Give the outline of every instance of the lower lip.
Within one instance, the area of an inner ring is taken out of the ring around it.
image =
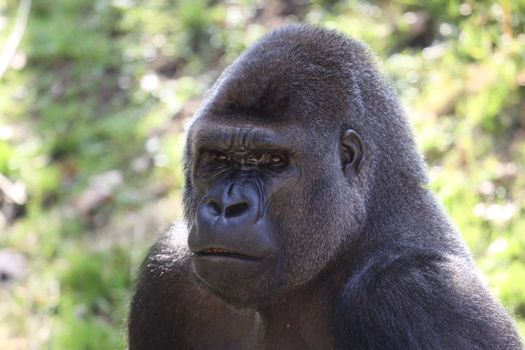
[[[216,255],[210,254],[200,255],[194,254],[193,257],[194,258],[201,260],[205,260],[213,262],[224,262],[235,261],[247,263],[256,263],[263,259],[260,258],[253,257],[245,256],[247,257],[240,256],[220,255]]]

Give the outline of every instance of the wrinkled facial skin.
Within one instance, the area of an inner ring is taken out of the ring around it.
[[[210,121],[211,116],[203,114],[193,126],[188,141],[191,151],[192,192],[193,200],[186,199],[186,203],[193,203],[194,209],[189,211],[189,245],[196,274],[213,292],[231,304],[242,306],[267,304],[273,298],[313,277],[326,263],[337,245],[331,244],[341,237],[327,237],[326,232],[339,232],[332,227],[338,224],[337,215],[344,218],[344,214],[323,212],[323,208],[329,208],[329,203],[320,203],[325,199],[341,197],[341,191],[335,191],[343,177],[336,142],[324,146],[325,154],[314,162],[307,161],[318,150],[292,126],[238,126],[239,123]],[[325,196],[314,195],[320,191],[325,192]],[[314,174],[318,176],[308,176],[309,180],[303,174]],[[330,182],[322,181],[331,178]]]

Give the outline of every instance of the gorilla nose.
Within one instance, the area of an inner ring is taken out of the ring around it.
[[[274,244],[271,238],[267,233],[269,222],[264,219],[261,195],[255,186],[232,184],[214,186],[202,199],[197,209],[195,223],[192,227],[188,240],[190,250],[201,258],[222,256],[222,258],[235,257],[247,260],[259,260],[269,255]]]
[[[197,222],[200,227],[213,231],[219,231],[246,230],[250,226],[256,223],[260,214],[259,198],[256,189],[235,184],[226,184],[211,189],[204,197],[197,210]]]
[[[237,203],[227,206],[225,210],[225,217],[228,218],[244,215],[243,214],[248,211],[249,207],[249,205],[244,202],[240,202],[242,203]]]
[[[212,199],[205,205],[208,212],[213,216],[219,216],[223,215],[227,219],[237,217],[239,217],[248,212],[250,208],[249,204],[245,201],[241,201],[234,203],[227,203],[226,205],[222,205],[217,201]]]

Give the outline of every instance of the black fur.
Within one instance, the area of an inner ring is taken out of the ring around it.
[[[210,92],[189,131],[185,153],[186,184],[184,194],[185,219],[189,234],[187,245],[184,230],[173,228],[154,246],[144,263],[129,316],[129,344],[131,350],[160,349],[521,349],[520,339],[510,317],[481,283],[468,250],[427,188],[426,171],[395,93],[376,68],[373,60],[364,45],[333,31],[305,26],[291,26],[272,31],[246,52],[224,72]]]

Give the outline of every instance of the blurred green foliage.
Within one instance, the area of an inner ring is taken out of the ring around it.
[[[516,317],[525,335],[525,68],[525,1],[446,1],[442,0],[389,2],[320,0],[314,1],[270,1],[152,0],[145,2],[130,0],[34,0],[24,39],[7,72],[0,80],[0,173],[29,196],[26,202],[14,203],[0,190],[0,251],[8,249],[22,255],[26,265],[8,286],[0,285],[0,319],[9,321],[0,323],[0,349],[112,349],[125,347],[125,318],[134,276],[146,249],[160,230],[180,215],[181,156],[185,128],[206,89],[235,57],[270,28],[281,24],[300,21],[337,28],[369,44],[398,91],[412,123],[420,148],[426,157],[435,190],[463,234],[492,290]],[[18,0],[0,0],[0,52],[13,28]]]

